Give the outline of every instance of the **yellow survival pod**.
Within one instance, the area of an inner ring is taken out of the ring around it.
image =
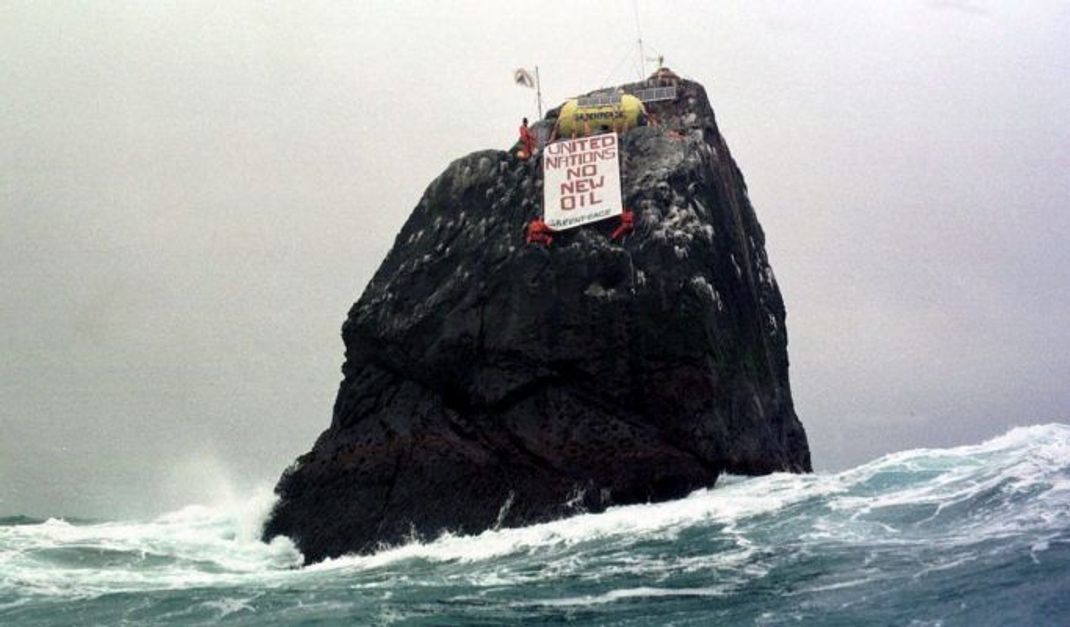
[[[636,97],[623,93],[606,97],[569,99],[561,108],[557,124],[557,136],[562,138],[614,132],[621,133],[646,123],[646,111],[641,101]]]

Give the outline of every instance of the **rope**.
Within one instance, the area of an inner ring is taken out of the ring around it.
[[[620,67],[631,55],[631,43],[629,42],[625,47],[625,54],[619,58],[618,62],[613,67],[600,84],[600,89],[605,87],[609,80],[617,71]]]

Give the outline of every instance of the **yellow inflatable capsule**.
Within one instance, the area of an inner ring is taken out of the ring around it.
[[[571,99],[562,106],[558,118],[557,137],[564,138],[614,132],[621,133],[645,123],[645,109],[641,101],[634,96],[622,93],[616,102],[581,107],[579,99]]]

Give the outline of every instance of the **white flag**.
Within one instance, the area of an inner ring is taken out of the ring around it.
[[[535,81],[530,72],[523,68],[519,68],[514,71],[514,80],[517,85],[530,88],[536,88]]]

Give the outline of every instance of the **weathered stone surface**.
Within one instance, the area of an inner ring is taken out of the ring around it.
[[[343,326],[346,359],[332,423],[308,452],[284,473],[276,489],[280,499],[266,527],[264,537],[291,536],[310,561],[446,530],[471,533],[500,525],[514,526],[619,504],[675,498],[715,482],[721,472],[749,474],[811,470],[807,439],[794,411],[789,385],[784,306],[764,249],[764,236],[701,85],[684,81],[677,100],[650,105],[661,126],[638,128],[621,136],[624,203],[637,211],[637,232],[621,244],[608,240],[616,220],[558,233],[551,249],[523,244],[524,225],[541,212],[541,168],[500,151],[481,151],[455,161],[431,184]]]

